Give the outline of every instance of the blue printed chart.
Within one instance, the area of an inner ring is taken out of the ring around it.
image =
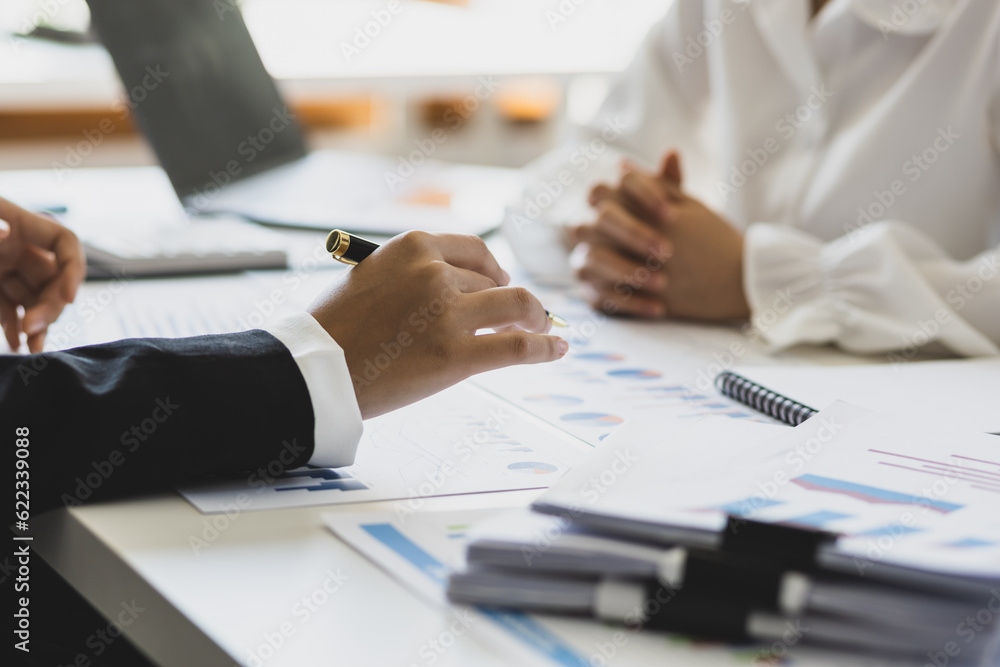
[[[612,433],[616,427],[631,419],[652,419],[680,425],[708,416],[720,416],[732,419],[773,423],[769,419],[709,389],[702,391],[670,379],[666,373],[651,367],[631,365],[624,353],[602,350],[587,350],[571,353],[558,364],[516,367],[477,376],[473,381],[483,388],[586,442],[595,445]]]
[[[409,500],[435,496],[548,487],[588,452],[589,446],[561,430],[551,427],[477,387],[462,384],[415,404],[367,422],[354,465],[338,469],[312,468],[285,471],[278,460],[272,467],[245,476],[178,489],[201,512],[243,511],[388,500]]]
[[[553,667],[589,667],[607,664],[633,665],[640,667],[674,664],[690,667],[746,667],[759,648],[730,648],[716,644],[701,643],[651,632],[627,633],[627,641],[614,643],[615,633],[623,632],[620,627],[592,621],[483,609],[471,610],[476,622],[468,624],[472,640],[481,643],[504,664]],[[339,511],[323,514],[324,521],[334,533],[428,603],[428,613],[441,613],[444,623],[450,623],[456,610],[446,602],[445,589],[449,573],[463,562],[465,549],[464,531],[466,527],[493,514],[497,510],[467,510],[447,512],[424,511],[402,520],[393,512],[356,513]],[[614,662],[607,662],[600,650],[602,646],[615,646]]]
[[[997,509],[1000,496],[1000,445],[995,435],[955,432],[933,424],[919,424],[887,414],[870,412],[839,403],[770,444],[778,454],[752,468],[748,466],[741,476],[754,480],[755,492],[712,507],[701,506],[700,512],[719,511],[763,521],[821,529],[840,534],[836,551],[849,556],[909,567],[1000,579],[1000,514]],[[820,434],[824,422],[831,426],[824,439]]]

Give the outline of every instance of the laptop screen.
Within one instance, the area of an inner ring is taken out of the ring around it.
[[[301,132],[264,67],[234,0],[88,0],[93,24],[114,61],[128,94],[128,103],[140,127],[153,148],[180,199],[201,209],[223,185],[304,157],[306,151]]]

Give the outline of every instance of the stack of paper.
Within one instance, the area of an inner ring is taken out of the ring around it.
[[[533,511],[495,517],[471,529],[465,568],[451,575],[448,592],[452,601],[533,611],[579,614],[717,639],[775,641],[791,628],[801,629],[800,642],[917,659],[947,659],[948,664],[997,664],[1000,654],[1000,440],[994,435],[953,430],[838,403],[794,429],[707,419],[667,441],[651,424],[624,425],[584,464],[574,469],[533,504]]]

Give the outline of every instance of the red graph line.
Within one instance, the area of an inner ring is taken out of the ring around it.
[[[971,481],[986,480],[979,483],[987,483],[994,486],[998,490],[1000,490],[1000,480],[995,480],[990,477],[985,477],[981,475],[976,475],[966,470],[960,474],[965,477],[978,478],[977,480],[968,480]],[[944,472],[956,472],[946,468],[930,465],[925,465],[924,467]]]
[[[952,455],[953,457],[983,463],[990,465],[995,465],[1000,467],[1000,463],[973,458],[960,455]]]
[[[927,470],[880,461],[879,464],[903,469],[925,474],[939,476],[944,476],[959,479],[963,481],[978,482],[978,480],[966,480],[948,471],[942,472],[934,472]],[[985,487],[974,485],[977,489],[978,488],[995,492],[1000,493],[1000,489],[992,489]]]
[[[986,471],[943,462],[926,459],[879,450],[869,449],[868,451],[896,457],[903,458],[915,461],[953,468],[962,471],[972,471],[992,476],[1000,480],[1000,473],[994,473],[990,471]],[[969,460],[978,460],[976,459],[968,459],[968,457],[961,457],[957,455],[951,455],[957,458],[965,458]],[[989,462],[983,461],[985,463],[989,464]]]

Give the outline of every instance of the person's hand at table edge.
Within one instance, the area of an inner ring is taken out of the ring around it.
[[[0,197],[0,323],[11,351],[17,352],[20,346],[20,334],[26,332],[29,351],[35,353],[42,351],[48,327],[56,321],[65,306],[75,298],[76,292],[86,273],[85,259],[81,244],[73,233],[50,218],[27,211]]]

